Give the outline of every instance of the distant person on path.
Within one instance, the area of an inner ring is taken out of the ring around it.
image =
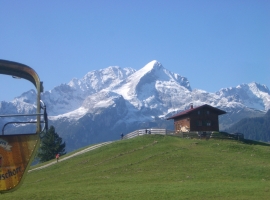
[[[125,134],[121,133],[121,141],[123,139],[124,135]]]
[[[58,152],[56,155],[56,159],[58,163],[58,161],[60,156]]]

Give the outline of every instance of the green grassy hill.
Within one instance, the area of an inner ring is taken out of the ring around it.
[[[208,140],[186,139],[171,136],[151,135],[146,135],[139,137],[127,140],[118,141],[62,162],[58,163],[47,168],[29,173],[21,187],[16,192],[0,195],[1,199],[118,199],[163,199],[257,199],[269,199],[270,195],[270,146],[265,146],[244,144],[240,142],[229,140],[216,140],[212,139]]]

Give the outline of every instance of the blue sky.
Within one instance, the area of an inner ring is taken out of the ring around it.
[[[0,59],[15,61],[25,64],[35,69],[44,83],[45,90],[50,90],[62,83],[67,83],[74,77],[81,78],[89,71],[101,69],[111,66],[130,67],[138,70],[151,61],[156,60],[162,63],[165,68],[188,78],[193,89],[201,89],[211,92],[215,92],[222,88],[234,86],[255,81],[270,87],[270,0],[264,0],[168,0],[94,0],[22,1],[8,1],[0,0]],[[9,100],[22,93],[22,83],[14,85],[12,81],[7,88],[7,78],[1,76],[0,83],[1,94],[0,100]]]

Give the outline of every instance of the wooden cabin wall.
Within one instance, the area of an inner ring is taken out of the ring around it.
[[[183,119],[179,118],[181,119],[176,119],[174,123],[176,133],[177,132],[181,130],[181,127],[186,127],[190,128],[190,119],[188,118],[181,118]]]
[[[189,115],[182,116],[178,118],[175,118],[174,121],[175,130],[176,132],[180,130],[182,129],[180,128],[184,126],[190,128],[190,131],[219,131],[219,117],[218,113],[213,110],[205,108],[203,108],[198,110],[197,110],[188,114]]]
[[[190,113],[190,120],[191,118],[190,127],[191,131],[219,131],[219,124],[218,115],[215,111],[208,109],[201,109],[194,112]]]

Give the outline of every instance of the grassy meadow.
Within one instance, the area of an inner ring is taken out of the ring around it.
[[[118,141],[62,162],[60,162],[47,168],[29,173],[21,187],[13,193],[0,194],[1,200],[8,199],[85,199],[138,199],[142,200],[147,199],[216,199],[226,199],[230,200],[235,199],[270,199],[270,147],[266,146],[245,144],[237,141],[229,140],[211,140],[185,139],[171,136],[153,135],[145,135],[133,139]]]

